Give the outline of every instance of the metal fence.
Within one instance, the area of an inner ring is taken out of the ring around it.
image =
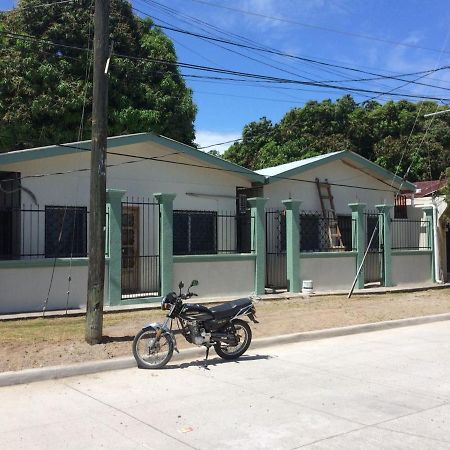
[[[160,296],[160,288],[159,229],[159,204],[152,201],[148,198],[131,197],[122,202],[122,299],[129,299]]]
[[[206,211],[182,210],[174,210],[173,227],[173,243],[174,255],[230,254],[243,253],[252,253],[251,243],[254,230],[254,221],[250,214],[241,215],[237,215],[230,212]]]
[[[430,238],[431,226],[430,222],[426,220],[393,219],[391,223],[392,241],[392,250],[431,250]]]
[[[88,252],[88,233],[89,213],[86,206],[57,206],[49,205],[42,207],[38,205],[23,206],[22,207],[0,208],[0,259],[5,260],[24,259],[76,257],[86,257]]]
[[[286,229],[285,210],[269,209],[266,212],[266,287],[274,289],[287,289],[286,255]]]
[[[352,237],[353,221],[351,215],[343,215],[333,216],[331,213],[325,216],[321,213],[315,212],[302,211],[300,215],[300,246],[301,252],[337,252],[350,251],[354,250]]]

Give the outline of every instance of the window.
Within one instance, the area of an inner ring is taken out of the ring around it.
[[[394,218],[401,219],[407,219],[407,213],[406,196],[400,194],[395,197],[394,216]]]
[[[175,210],[173,218],[173,247],[174,255],[216,254],[217,254],[217,212],[213,211],[187,211]]]
[[[49,258],[54,257],[87,257],[87,207],[45,206],[45,257]]]
[[[341,236],[342,243],[345,248],[345,251],[352,251],[352,217],[349,215],[339,215],[337,217],[338,225]]]
[[[319,230],[320,222],[320,217],[316,215],[300,215],[300,247],[301,251],[309,251],[309,252],[321,250]]]

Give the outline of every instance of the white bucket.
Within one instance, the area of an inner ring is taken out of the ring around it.
[[[307,294],[312,294],[313,292],[313,281],[311,280],[303,280],[302,285],[302,293]]]

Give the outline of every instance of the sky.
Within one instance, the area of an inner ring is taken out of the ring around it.
[[[243,78],[190,69],[181,68],[199,110],[195,122],[197,143],[202,147],[239,138],[246,123],[265,117],[277,123],[291,108],[303,106],[309,100],[335,99],[350,92],[345,87],[365,89],[390,94],[352,93],[357,103],[375,97],[380,102],[397,98],[394,93],[449,99],[450,68],[420,75],[402,75],[415,72],[433,70],[450,65],[450,10],[447,0],[204,0],[132,0],[136,14],[151,16],[156,24],[281,53],[285,56],[244,48],[164,29],[173,41],[180,62],[305,82],[309,81],[344,86],[338,90],[325,87],[294,84],[193,78],[199,76]],[[378,74],[395,76],[408,81],[424,76],[418,81],[435,87],[419,85],[391,79],[360,81],[350,80],[375,77],[365,73],[299,60],[298,57]],[[16,3],[11,0],[0,0],[0,9],[9,9]],[[228,145],[211,147],[223,152]]]

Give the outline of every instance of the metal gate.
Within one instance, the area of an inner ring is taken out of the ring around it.
[[[272,289],[287,289],[286,256],[286,231],[285,210],[266,210],[266,287]]]
[[[155,297],[160,295],[160,271],[159,248],[159,204],[152,202],[148,199],[131,198],[122,203],[122,300],[147,297]]]
[[[381,283],[383,274],[384,266],[382,235],[380,228],[377,225],[379,224],[380,214],[376,212],[370,212],[365,214],[365,250],[369,247],[366,258],[364,262],[364,279],[365,283]],[[373,233],[374,233],[372,241],[370,242]],[[376,231],[374,232],[376,227],[377,227]]]

